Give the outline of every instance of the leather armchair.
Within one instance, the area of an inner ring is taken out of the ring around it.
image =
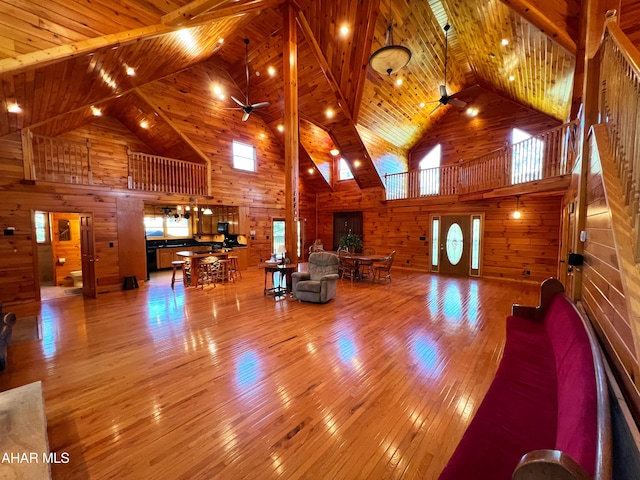
[[[318,252],[310,254],[308,272],[294,272],[292,275],[292,290],[294,297],[300,301],[304,301],[318,303],[325,303],[332,299],[336,293],[337,287],[339,263],[337,255],[326,252]]]

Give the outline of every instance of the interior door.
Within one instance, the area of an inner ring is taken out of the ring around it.
[[[455,216],[442,216],[440,223],[440,273],[445,274],[468,276],[470,267],[470,217],[467,215],[457,215]]]
[[[93,226],[93,219],[91,214],[80,214],[80,229],[81,245],[82,267],[83,289],[83,295],[95,299],[97,287],[96,283],[95,263],[97,259],[95,255],[95,246]]]
[[[363,237],[363,216],[361,211],[359,212],[335,212],[334,215],[333,240],[333,249],[335,252],[338,248],[339,238],[350,233]]]

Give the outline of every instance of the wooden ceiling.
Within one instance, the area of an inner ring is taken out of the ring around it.
[[[451,94],[476,85],[561,121],[568,118],[571,99],[580,8],[579,0],[545,0],[534,3],[521,0],[428,0],[417,2],[406,0],[300,0],[298,18],[298,75],[301,157],[307,166],[309,159],[331,185],[330,148],[337,147],[352,167],[357,183],[363,188],[382,185],[370,153],[373,143],[386,143],[408,152],[454,107],[446,106],[432,113],[444,78],[445,46],[444,24],[450,23],[446,87]],[[168,96],[190,92],[209,98],[197,112],[189,112],[189,122],[206,124],[211,115],[242,115],[222,108],[235,106],[229,95],[244,100],[246,92],[244,37],[250,39],[248,56],[250,68],[249,97],[252,103],[267,101],[271,104],[251,119],[269,127],[276,137],[284,115],[281,0],[95,0],[26,2],[9,0],[0,3],[0,136],[28,127],[47,135],[58,135],[94,120],[91,107],[115,117],[162,156],[174,155],[192,161],[206,161],[197,141],[180,122],[173,122],[165,104],[148,94],[151,84]],[[395,42],[410,48],[413,57],[407,66],[392,76],[378,74],[367,65],[372,52],[384,45],[389,19],[393,20]],[[147,116],[159,126],[152,132],[138,127],[141,116]],[[22,113],[8,112],[8,106],[19,103]],[[185,77],[177,74],[196,68],[195,73]],[[221,88],[224,99],[217,98],[214,87]],[[135,76],[127,75],[127,67],[135,68]],[[350,28],[346,34],[341,33],[342,25]]]

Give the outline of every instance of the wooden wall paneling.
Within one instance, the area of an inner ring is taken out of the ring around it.
[[[383,252],[398,250],[395,265],[429,272],[431,228],[429,221],[429,215],[446,213],[457,214],[485,213],[482,258],[482,276],[532,282],[540,282],[546,278],[556,275],[558,262],[561,209],[561,197],[543,197],[529,196],[521,198],[522,218],[516,221],[511,215],[515,207],[515,198],[508,198],[460,202],[440,199],[416,201],[399,201],[389,202],[383,200],[384,189],[369,189],[361,192],[355,187],[345,186],[329,194],[318,194],[319,211],[318,216],[319,231],[318,235],[326,244],[332,237],[333,211],[363,211],[365,243]]]
[[[507,143],[511,143],[512,128],[519,128],[533,135],[540,133],[560,125],[560,122],[546,115],[534,111],[480,87],[475,87],[468,90],[460,98],[469,102],[469,106],[480,109],[477,117],[469,117],[464,110],[450,109],[441,121],[411,150],[409,163],[410,169],[418,169],[419,162],[436,144],[441,144],[442,166],[470,160],[502,147]]]
[[[146,250],[144,220],[144,203],[142,199],[138,198],[129,198],[117,197],[116,205],[117,221],[117,233],[118,243],[109,243],[109,248],[115,248],[119,262],[119,273],[122,281],[127,276],[136,276],[139,282],[146,280]]]

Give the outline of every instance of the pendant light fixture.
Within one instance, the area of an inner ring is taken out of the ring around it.
[[[516,205],[516,209],[513,213],[513,218],[516,219],[520,219],[521,217],[521,213],[519,209],[519,201],[520,195],[516,195],[516,200],[517,204]]]
[[[393,42],[393,21],[391,11],[391,0],[389,0],[389,20],[385,45],[374,52],[370,57],[369,64],[376,72],[389,75],[396,72],[408,64],[412,55],[408,48],[401,45],[395,45]]]

